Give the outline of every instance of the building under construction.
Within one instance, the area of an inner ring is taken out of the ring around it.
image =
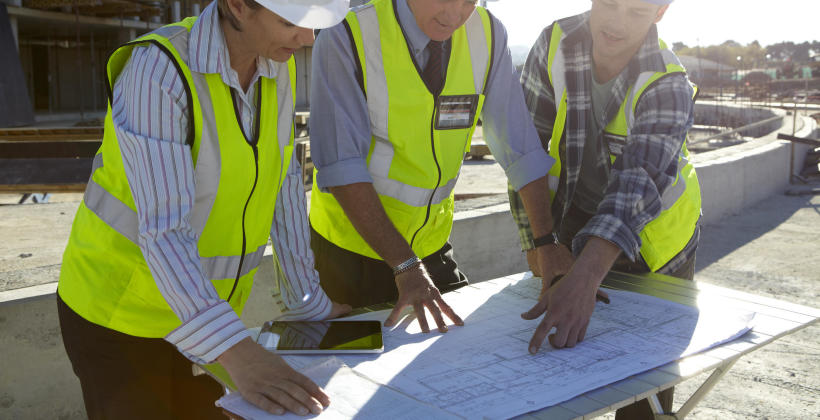
[[[195,16],[209,4],[208,0],[153,1],[149,0],[0,0],[0,62],[4,63],[0,70],[0,128],[33,125],[73,125],[84,121],[87,125],[95,125],[102,117],[106,108],[105,66],[109,54],[119,45],[149,31],[188,16]],[[298,50],[295,57],[299,74],[297,84],[297,110],[306,110],[309,96],[308,84],[310,59],[310,48]]]

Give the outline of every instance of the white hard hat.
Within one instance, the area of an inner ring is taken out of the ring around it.
[[[317,29],[321,29],[333,26],[339,23],[345,16],[349,9],[349,0],[256,0],[256,2],[297,26],[306,28]]]

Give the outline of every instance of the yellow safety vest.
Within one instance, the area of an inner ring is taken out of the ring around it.
[[[355,45],[370,117],[372,138],[366,162],[374,187],[389,218],[417,255],[425,257],[439,250],[446,242],[451,232],[454,208],[454,187],[477,120],[483,105],[486,81],[491,68],[492,46],[492,26],[488,12],[479,6],[462,27],[452,35],[450,57],[441,94],[436,96],[428,90],[411,55],[391,0],[376,0],[348,13],[345,23],[349,28]],[[381,259],[355,229],[332,194],[320,191],[315,181],[312,189],[310,221],[313,228],[326,239],[340,247],[372,258]],[[458,105],[460,99],[472,106],[471,117],[460,119],[457,129],[446,125],[453,115],[450,105],[436,107],[438,102]]]
[[[701,199],[699,183],[694,167],[689,160],[689,155],[685,141],[678,156],[677,167],[677,176],[675,182],[661,193],[662,210],[659,216],[647,224],[640,233],[641,242],[640,253],[652,272],[661,268],[683,249],[694,234],[701,211]],[[670,74],[685,73],[685,69],[674,54],[660,40],[660,49],[666,68],[665,72],[642,72],[628,91],[617,114],[607,125],[603,131],[604,140],[609,148],[611,161],[613,163],[618,155],[613,152],[624,147],[629,140],[630,129],[634,121],[634,112],[640,97],[646,89],[658,80]],[[548,173],[550,192],[553,197],[557,191],[561,174],[560,142],[562,141],[567,114],[567,93],[563,65],[564,61],[560,45],[565,33],[556,22],[552,30],[548,55],[548,74],[555,93],[557,112],[549,147],[549,153],[556,161]]]
[[[258,82],[259,110],[260,119],[257,139],[246,140],[234,109],[230,88],[222,82],[220,75],[191,72],[188,65],[188,38],[196,17],[166,26],[122,46],[113,53],[107,64],[109,93],[135,47],[154,45],[170,57],[182,76],[189,102],[189,142],[195,174],[196,194],[190,218],[191,227],[199,238],[197,244],[203,271],[222,299],[227,299],[236,312],[240,313],[249,294],[253,278],[262,259],[269,235],[277,195],[290,162],[293,146],[292,114],[294,107],[295,65],[293,59],[278,66],[279,81],[262,77]],[[109,100],[103,142],[95,157],[91,176],[82,202],[78,210],[64,255],[58,288],[60,297],[78,314],[95,324],[135,336],[156,338],[165,336],[182,323],[161,294],[138,245],[139,237],[136,210],[119,149]]]

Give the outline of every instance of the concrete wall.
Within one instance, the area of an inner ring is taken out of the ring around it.
[[[705,102],[697,101],[695,108],[695,120],[699,125],[728,127],[737,128],[770,118],[775,116],[784,114],[784,111],[768,108],[752,108],[745,106],[731,104],[711,102]],[[764,136],[780,128],[782,123],[774,120],[774,122],[749,129],[741,133],[745,136],[754,137],[759,137]]]
[[[454,225],[450,240],[453,245],[455,259],[470,281],[475,282],[487,280],[528,270],[525,255],[521,251],[517,228],[510,213],[508,203],[457,213],[454,218]]]
[[[712,223],[727,215],[736,214],[756,202],[784,191],[790,183],[790,172],[793,157],[794,173],[798,174],[803,167],[809,146],[776,139],[778,131],[791,134],[791,129],[785,127],[764,137],[748,143],[694,155],[692,160],[696,168],[701,188],[703,216],[703,223]],[[804,127],[795,134],[800,137],[808,137],[814,134],[816,124],[813,119],[804,116],[802,123]],[[791,128],[791,121],[782,124]]]

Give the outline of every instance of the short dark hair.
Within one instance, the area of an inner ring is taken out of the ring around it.
[[[242,31],[241,26],[237,18],[233,14],[228,6],[227,0],[218,0],[217,3],[218,12],[220,17],[227,19],[231,26],[236,30],[240,32]],[[244,0],[245,5],[254,10],[263,7],[254,0]]]

